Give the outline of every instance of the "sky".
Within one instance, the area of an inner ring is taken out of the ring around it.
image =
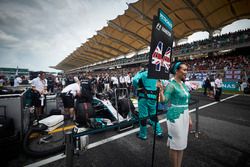
[[[42,70],[47,71],[58,71],[48,67],[57,65],[61,61],[89,38],[96,34],[95,32],[107,24],[107,20],[111,20],[124,13],[124,11],[128,8],[126,3],[136,2],[138,0],[55,0],[0,0],[0,67],[25,68],[36,71]]]
[[[132,3],[138,0],[55,0],[0,0],[0,67],[23,68],[28,68],[29,70],[38,71],[40,70],[53,72],[57,70],[48,67],[51,66],[55,66],[89,38],[96,34],[96,31],[107,25],[107,21],[115,18],[119,15],[123,14],[128,7],[125,3]],[[226,29],[222,29],[222,33],[229,31],[236,30],[242,27],[246,28],[250,28],[250,20],[244,20]],[[204,32],[198,32],[189,37],[187,42],[190,42],[208,37],[208,33]]]
[[[248,19],[241,19],[243,20],[239,20],[232,23],[228,25],[227,25],[220,30],[220,34],[226,34],[230,32],[233,32],[238,30],[242,30],[250,28],[250,20]],[[204,32],[197,32],[189,36],[187,41],[185,41],[189,43],[197,40],[207,39],[209,36],[209,34],[210,33],[202,31]],[[216,35],[218,35],[217,33]]]

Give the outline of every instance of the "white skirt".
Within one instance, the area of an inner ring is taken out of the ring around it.
[[[174,123],[167,120],[168,135],[168,139],[167,144],[170,148],[170,149],[177,150],[183,150],[187,147],[187,143],[189,127],[189,114],[188,110],[185,110],[183,114],[181,114],[179,118],[175,120],[175,122]]]

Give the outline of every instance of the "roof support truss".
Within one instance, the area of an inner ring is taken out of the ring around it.
[[[72,57],[72,60],[70,61],[73,61],[79,65],[83,66],[88,63],[90,63],[88,61],[81,59],[77,58],[79,57],[75,58],[77,57]]]
[[[183,1],[194,13],[199,19],[203,24],[206,29],[211,30],[212,28],[211,26],[206,19],[201,13],[195,6],[192,2],[192,1],[187,0],[183,0]]]
[[[88,63],[92,63],[94,61],[92,60],[88,59],[81,57],[83,56],[74,55],[73,58],[78,59],[85,62],[86,63],[87,62]]]
[[[98,57],[102,57],[100,58],[105,59],[109,58],[109,57],[101,55],[101,54],[91,51],[85,50],[82,52],[84,52],[95,55]]]
[[[95,44],[100,45],[115,51],[119,53],[117,54],[125,54],[125,52],[120,51],[120,50],[113,47],[109,45],[104,44],[100,42],[99,42],[93,38],[91,39],[93,40]]]
[[[81,45],[86,49],[91,50],[95,52],[97,51],[107,54],[105,55],[109,55],[110,56],[106,58],[109,58],[111,57],[114,56],[112,57],[116,56],[116,55],[109,52],[103,51],[105,50],[99,49],[91,46]]]
[[[105,56],[99,54],[95,52],[83,50],[78,50],[78,53],[81,55],[85,55],[85,53],[92,55],[94,55],[90,57],[95,57],[95,58],[100,60],[108,58],[109,57]]]
[[[137,49],[130,45],[118,39],[114,38],[106,33],[100,31],[96,32],[103,37],[111,40],[119,44],[124,46],[129,49],[133,51],[137,51]]]
[[[142,13],[144,12],[142,12],[131,4],[128,4],[127,2],[128,7],[130,7],[132,11],[133,11],[137,14],[144,20],[148,22],[150,24],[152,24],[153,20],[146,15]]]
[[[93,62],[97,60],[102,60],[102,59],[94,57],[90,55],[85,53],[83,54],[78,51],[78,53],[77,51],[75,55],[79,57],[81,57],[86,60],[90,62]]]
[[[111,21],[108,21],[108,25],[117,30],[131,36],[131,37],[136,38],[144,43],[144,44],[149,45],[150,42],[145,39],[144,38],[140,36],[135,33],[121,27],[115,23]]]

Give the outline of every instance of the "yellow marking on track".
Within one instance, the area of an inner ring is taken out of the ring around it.
[[[58,128],[54,130],[47,133],[47,134],[51,134],[59,132],[73,129],[75,126],[76,125],[70,125],[60,128]],[[29,137],[29,139],[37,138],[42,135],[40,134],[42,133],[37,132],[32,133]]]
[[[52,131],[48,132],[48,134],[51,134],[63,131],[69,130],[74,128],[76,126],[74,125],[70,125],[60,128],[58,128]]]

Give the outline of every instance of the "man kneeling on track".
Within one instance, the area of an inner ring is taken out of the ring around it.
[[[64,88],[61,93],[62,93],[62,97],[64,108],[66,118],[69,117],[74,120],[75,119],[74,102],[75,97],[80,95],[80,82],[78,78],[76,77],[74,77],[74,79],[75,83],[69,85]]]

